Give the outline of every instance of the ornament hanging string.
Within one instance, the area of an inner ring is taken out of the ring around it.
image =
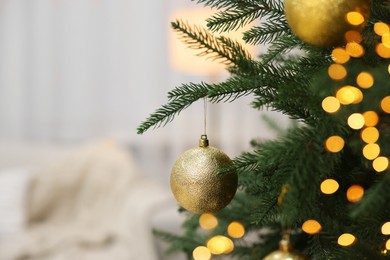
[[[206,137],[207,133],[207,97],[204,97],[204,134]]]

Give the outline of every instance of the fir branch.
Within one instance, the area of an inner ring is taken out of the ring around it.
[[[221,9],[241,8],[244,9],[251,6],[258,4],[263,1],[249,0],[228,0],[230,1],[222,0],[190,0],[196,2],[199,4],[203,4],[204,6],[208,6],[212,8]]]
[[[194,102],[202,98],[207,96],[207,88],[210,86],[204,83],[198,84],[189,83],[189,85],[183,84],[181,88],[178,88],[169,93],[171,101],[164,105],[158,109],[145,120],[137,129],[137,133],[141,134],[148,130],[148,129],[152,127],[157,128],[165,125],[173,120],[175,116],[179,114],[183,110],[188,107]]]
[[[289,33],[289,28],[287,24],[286,20],[278,18],[279,19],[273,19],[269,21],[261,23],[261,26],[256,26],[247,31],[243,35],[243,40],[247,43],[254,45],[268,43],[273,42],[283,36]]]
[[[192,27],[188,24],[180,20],[171,23],[173,29],[179,33],[181,39],[189,48],[199,50],[198,56],[206,56],[215,61],[217,60],[221,63],[230,66],[234,66],[243,67],[244,70],[251,66],[251,61],[252,59],[249,53],[243,48],[241,44],[228,38],[222,36],[216,37],[205,29],[197,26]]]

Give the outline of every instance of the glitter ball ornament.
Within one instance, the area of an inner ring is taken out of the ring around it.
[[[307,258],[301,254],[300,254],[293,250],[289,240],[288,236],[284,236],[280,242],[279,247],[279,249],[273,252],[266,256],[263,260],[304,260]]]
[[[219,150],[208,145],[208,140],[206,135],[202,135],[199,147],[193,148],[183,153],[174,164],[171,174],[170,184],[173,195],[181,206],[191,212],[199,214],[216,212],[228,205],[233,198],[237,189],[238,179],[236,172],[233,167],[232,161],[226,154]],[[225,168],[232,169],[229,172],[219,175],[218,171]]]
[[[326,0],[285,0],[285,13],[289,26],[298,37],[305,42],[320,47],[327,47],[336,46],[343,43],[345,33],[350,30],[361,31],[367,21],[370,11],[370,0],[334,0],[330,1]]]

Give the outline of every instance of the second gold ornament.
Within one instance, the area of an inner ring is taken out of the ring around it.
[[[170,182],[172,191],[179,205],[191,212],[200,214],[205,213],[213,213],[218,211],[227,206],[233,198],[237,189],[238,181],[237,173],[234,169],[231,159],[224,153],[218,149],[210,146],[206,135],[202,135],[199,146],[186,151],[181,155],[175,163],[172,170]],[[221,174],[217,172],[221,169],[229,169],[229,172]]]

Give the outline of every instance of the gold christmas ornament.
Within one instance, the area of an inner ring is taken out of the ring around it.
[[[266,256],[263,260],[306,260],[305,256],[302,255],[294,251],[289,240],[289,236],[285,234],[279,244],[279,249],[273,252]]]
[[[235,169],[218,176],[218,170],[224,168],[229,168],[234,169],[231,159],[223,152],[216,148],[209,146],[207,136],[203,134],[200,140],[199,147],[190,149],[183,153],[174,164],[171,174],[170,183],[172,192],[179,205],[191,212],[199,214],[206,213],[213,213],[218,211],[228,205],[235,195],[238,183],[238,179]]]
[[[370,0],[334,0],[330,1],[326,0],[285,0],[285,14],[289,25],[293,32],[303,41],[310,44],[321,47],[329,47],[336,46],[343,43],[345,33],[351,30],[358,31],[362,30],[367,20],[370,13]]]

